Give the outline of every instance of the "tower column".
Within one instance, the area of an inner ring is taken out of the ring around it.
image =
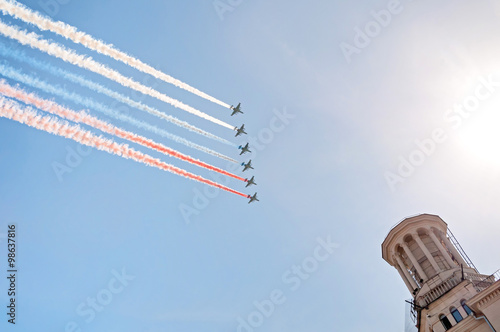
[[[398,255],[396,253],[395,258],[399,266],[399,269],[400,273],[404,273],[403,274],[405,278],[404,278],[410,285],[410,287],[412,292],[415,288],[419,288],[416,283],[415,281],[407,269]]]
[[[427,280],[428,278],[427,276],[414,256],[410,250],[405,242],[403,242],[401,246],[402,246],[405,252],[408,256],[422,279]]]
[[[457,265],[455,263],[452,259],[446,250],[436,236],[432,229],[428,229],[429,235],[434,242],[435,244],[438,248],[448,264],[449,264],[450,268],[450,269]]]
[[[395,267],[398,272],[406,285],[410,292],[413,292],[415,288],[412,288],[412,286],[409,282],[407,278],[404,274],[404,273],[399,266],[396,265]]]
[[[427,258],[433,267],[436,273],[439,273],[441,270],[438,265],[434,258],[420,238],[417,232],[411,234],[414,239],[420,248],[424,253]]]

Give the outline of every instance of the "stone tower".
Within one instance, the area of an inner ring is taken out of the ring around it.
[[[413,297],[413,307],[415,315],[415,323],[419,332],[426,331],[440,332],[449,330],[456,331],[496,331],[500,332],[500,273],[489,275],[480,274],[463,250],[449,229],[447,225],[438,215],[423,214],[405,219],[392,228],[382,244],[382,257],[397,270]],[[500,259],[500,255],[497,253],[491,257]],[[483,301],[483,294],[489,301]]]

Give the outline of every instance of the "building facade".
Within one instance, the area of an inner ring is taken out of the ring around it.
[[[438,215],[423,214],[405,219],[392,228],[382,244],[382,253],[383,259],[396,269],[413,297],[411,304],[414,321],[419,332],[488,332],[495,331],[500,332],[500,270],[491,275],[480,274],[449,229],[447,225]],[[492,252],[492,259],[500,259],[500,253]]]

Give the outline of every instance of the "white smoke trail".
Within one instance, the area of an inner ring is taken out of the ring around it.
[[[23,73],[13,68],[0,63],[0,73],[9,78],[41,90],[49,94],[53,94],[81,105],[87,108],[93,109],[114,118],[128,123],[179,143],[206,153],[234,163],[238,163],[237,161],[231,158],[203,146],[194,143],[181,137],[172,134],[164,130],[121,113],[89,98],[83,97],[73,92],[70,92],[60,86],[55,86],[39,79]]]
[[[186,122],[169,115],[163,113],[158,110],[140,102],[135,101],[128,97],[105,87],[97,83],[75,74],[47,63],[28,56],[24,52],[14,49],[6,47],[0,42],[0,55],[18,60],[26,63],[32,67],[49,72],[50,73],[55,76],[61,77],[97,92],[108,96],[131,107],[141,110],[196,133],[234,147],[238,146],[237,145],[222,138],[198,128]]]
[[[113,46],[95,38],[83,32],[79,31],[74,27],[60,21],[54,22],[49,18],[45,17],[34,11],[15,1],[0,0],[0,8],[3,12],[36,26],[41,30],[51,31],[64,37],[76,43],[81,44],[90,49],[122,62],[138,70],[151,75],[166,82],[174,85],[224,107],[229,108],[231,106],[191,86],[160,71],[117,49]]]
[[[174,166],[163,162],[146,154],[142,153],[131,148],[126,144],[121,144],[112,140],[106,139],[101,136],[97,136],[89,131],[83,129],[77,125],[73,125],[50,116],[40,116],[32,109],[28,107],[22,107],[17,103],[0,96],[0,117],[4,117],[43,131],[59,136],[71,139],[77,142],[127,159],[131,159],[135,161],[197,181],[247,198],[249,196],[237,191]]]
[[[9,38],[17,40],[21,44],[29,46],[61,59],[72,64],[99,74],[124,86],[158,99],[175,107],[232,130],[236,128],[225,122],[215,118],[209,115],[155,90],[139,83],[102,64],[95,61],[90,57],[86,57],[78,54],[74,51],[66,48],[59,44],[50,42],[40,38],[42,37],[34,33],[28,33],[13,26],[10,26],[0,21],[0,33]]]
[[[15,88],[6,83],[4,79],[0,79],[0,93],[7,97],[12,98],[35,107],[46,112],[50,113],[79,124],[85,124],[109,134],[119,137],[155,150],[169,156],[171,156],[195,165],[232,177],[241,181],[246,181],[246,179],[191,157],[147,138],[119,128],[88,114],[84,111],[77,112],[64,107],[54,102],[40,98],[34,94],[26,92],[20,88]]]

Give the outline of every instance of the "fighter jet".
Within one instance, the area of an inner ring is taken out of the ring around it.
[[[240,103],[235,107],[232,106],[230,107],[232,111],[233,109],[233,111],[231,115],[232,116],[238,113],[242,113],[243,115],[243,112],[241,110],[241,103]]]
[[[244,129],[244,124],[242,124],[242,126],[238,129],[236,126],[234,130],[238,131],[237,132],[235,136],[236,137],[242,134],[248,134],[244,131],[245,127]]]
[[[256,192],[253,196],[249,195],[246,197],[250,199],[249,203],[248,201],[249,204],[255,201],[260,201],[257,198],[257,194]]]
[[[248,163],[244,164],[246,163],[242,163],[241,166],[244,166],[243,172],[249,169],[249,168],[251,169],[255,169],[252,166],[251,162],[251,158]]]
[[[254,180],[254,176],[252,176],[252,178],[250,180],[246,179],[246,181],[247,183],[245,187],[249,187],[251,185],[257,185],[255,181]]]
[[[248,142],[245,146],[241,146],[240,144],[239,149],[243,150],[240,153],[240,155],[245,154],[243,153],[252,152],[249,149],[249,144]]]

